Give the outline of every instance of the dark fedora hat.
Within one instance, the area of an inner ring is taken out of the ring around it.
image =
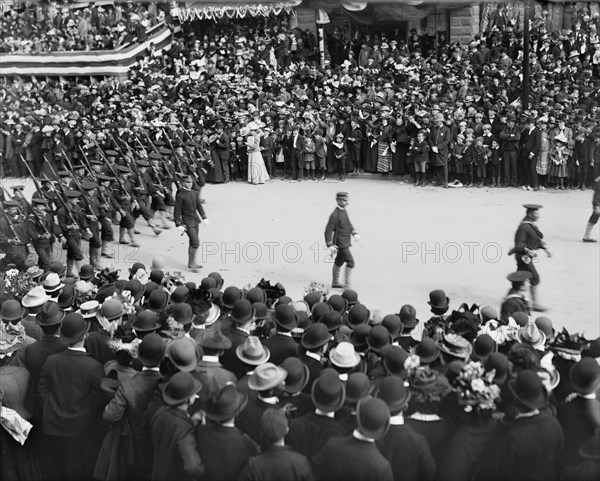
[[[145,336],[138,347],[138,359],[143,366],[150,367],[158,366],[163,358],[166,350],[166,342],[161,336],[155,333],[152,333]]]
[[[91,324],[78,313],[68,313],[65,317],[62,323],[61,330],[61,335],[70,345],[81,340],[87,332]]]
[[[288,372],[287,376],[285,380],[284,389],[285,392],[292,394],[298,393],[304,389],[308,383],[310,378],[310,372],[308,366],[303,363],[298,357],[288,357],[279,365]]]
[[[404,381],[402,378],[395,376],[389,376],[382,379],[379,384],[377,392],[375,394],[376,397],[383,400],[387,405],[391,413],[396,413],[402,409],[403,409],[410,399],[411,393],[409,389],[404,385]]]
[[[317,302],[312,306],[311,310],[311,314],[312,318],[315,322],[319,320],[325,313],[330,311],[334,308],[328,303],[324,302]],[[337,296],[341,299],[341,296]],[[337,311],[340,312],[342,311]]]
[[[301,344],[303,347],[309,350],[318,348],[324,345],[331,339],[331,335],[329,331],[326,326],[322,323],[313,323],[306,329],[302,337]]]
[[[144,310],[137,313],[135,319],[132,324],[132,328],[137,332],[147,332],[156,330],[160,328],[159,317],[158,313],[148,310]]]
[[[253,318],[254,314],[254,310],[250,301],[244,299],[240,299],[234,302],[230,315],[231,319],[237,324],[244,324],[248,322]]]
[[[231,348],[232,344],[231,340],[226,336],[225,336],[220,329],[201,329],[193,336],[199,346],[205,348],[219,350],[226,350]]]
[[[286,331],[290,331],[298,326],[298,316],[294,309],[288,304],[282,305],[277,305],[273,313],[273,318],[277,325],[282,329]]]
[[[175,405],[180,404],[186,401],[194,395],[198,393],[203,386],[203,384],[188,372],[178,372],[172,376],[168,383],[163,391],[163,400],[168,405]]]
[[[376,440],[381,439],[388,431],[390,424],[390,412],[388,406],[382,399],[369,397],[366,397],[358,401],[356,418],[359,432],[365,436]]]
[[[548,398],[547,393],[544,387],[541,379],[535,371],[525,369],[519,372],[517,375],[516,379],[509,381],[508,384],[509,388],[516,400],[526,407],[530,409],[540,408],[546,405]]]
[[[65,317],[66,313],[54,302],[48,302],[43,305],[41,310],[36,316],[36,323],[41,326],[49,326],[58,324],[62,322]]]
[[[207,418],[219,422],[227,421],[236,417],[241,412],[248,402],[248,397],[245,393],[237,391],[235,384],[228,382],[220,391],[216,392],[207,400],[205,408],[205,414]]]
[[[322,370],[320,375],[313,383],[311,391],[311,395],[314,405],[321,411],[325,413],[330,413],[338,411],[343,405],[345,401],[345,387],[336,371],[330,368]]]
[[[429,299],[431,299],[427,302],[433,309],[444,309],[448,308],[449,304],[449,299],[446,295],[444,291],[440,289],[434,290],[429,293]]]

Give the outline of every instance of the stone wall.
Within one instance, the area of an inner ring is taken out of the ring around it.
[[[478,5],[471,5],[465,7],[453,10],[449,12],[450,20],[450,41],[453,42],[468,43],[479,32],[480,20],[480,9]]]

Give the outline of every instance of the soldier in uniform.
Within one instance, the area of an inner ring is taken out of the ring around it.
[[[100,173],[97,175],[98,187],[96,194],[93,198],[94,205],[97,206],[98,218],[100,224],[101,256],[107,258],[113,258],[113,254],[109,249],[109,245],[114,239],[111,219],[113,214],[110,202],[112,196],[112,192],[110,187],[111,179],[109,176]]]
[[[530,271],[517,271],[508,275],[507,278],[511,283],[511,287],[502,302],[500,310],[501,310],[501,317],[504,322],[508,322],[508,318],[511,317],[514,312],[523,312],[530,314],[529,302],[526,296],[526,289],[525,285],[526,281],[531,279],[532,275]]]
[[[85,198],[84,206],[84,210],[91,235],[89,242],[89,264],[98,270],[102,270],[102,266],[100,263],[100,256],[101,240],[100,235],[99,212],[100,202],[97,195],[97,189],[98,185],[94,182],[84,179],[80,184],[83,190],[82,194]]]
[[[88,222],[85,214],[79,205],[79,202],[82,195],[81,192],[70,190],[65,191],[66,200],[65,205],[62,205],[57,212],[57,220],[63,235],[66,239],[67,249],[67,276],[74,277],[73,269],[74,265],[79,270],[83,260],[83,255],[81,247],[82,236],[81,231],[84,230],[91,238],[91,233],[88,228]]]
[[[45,271],[50,270],[52,247],[56,239],[55,234],[61,235],[54,221],[54,217],[52,213],[48,211],[48,201],[40,198],[32,198],[32,207],[35,213],[28,216],[27,229],[27,237],[33,246],[38,256],[38,266]]]
[[[164,166],[165,171],[169,173],[173,165],[171,158],[172,152],[169,148],[160,147],[159,151],[162,156],[162,162]],[[171,189],[167,188],[164,193],[165,194],[164,201],[168,212],[172,218],[174,214],[174,210],[175,200],[173,197]],[[173,179],[166,184],[166,185],[171,186]]]
[[[538,204],[524,204],[526,211],[526,215],[517,229],[515,236],[515,243],[514,247],[510,253],[514,253],[517,266],[517,271],[526,271],[532,274],[530,281],[531,296],[532,302],[532,310],[542,312],[547,310],[538,303],[538,286],[540,282],[540,277],[535,265],[535,261],[537,257],[537,251],[541,249],[546,251],[547,256],[551,257],[550,251],[546,248],[546,244],[543,240],[543,235],[536,225],[536,223],[540,216],[539,210],[543,207]]]
[[[597,172],[598,174],[594,180],[594,193],[592,203],[593,207],[593,211],[588,221],[586,226],[585,231],[583,238],[583,242],[597,242],[597,239],[592,238],[591,233],[595,225],[597,224],[600,217],[600,167],[597,167]]]
[[[332,287],[337,288],[350,287],[351,277],[351,272],[355,265],[353,257],[350,251],[351,243],[351,237],[359,241],[359,236],[349,219],[346,209],[348,202],[348,192],[339,192],[336,196],[338,206],[330,216],[325,231],[325,241],[327,246],[330,250],[332,255],[336,255],[332,271]],[[345,278],[345,285],[340,283],[339,279],[341,268],[346,263]]]
[[[161,221],[162,227],[164,230],[169,228],[167,221],[167,206],[165,202],[166,194],[169,190],[166,186],[171,184],[169,177],[162,164],[162,157],[159,153],[153,152],[149,154],[151,168],[147,174],[148,177],[153,186],[150,208],[156,212]]]
[[[151,178],[148,173],[148,169],[150,166],[149,162],[145,160],[138,160],[137,165],[139,175],[133,188],[137,203],[137,208],[132,213],[135,222],[140,215],[144,218],[152,229],[155,235],[157,236],[162,232],[156,225],[154,219],[154,212],[151,208],[151,199],[155,191]]]
[[[13,200],[5,200],[3,203],[4,210],[2,215],[0,215],[0,251],[5,255],[1,264],[3,268],[9,263],[13,263],[19,269],[33,265],[33,260],[31,259],[26,228],[25,217],[19,213],[18,203]]]
[[[112,186],[112,192],[111,201],[114,208],[119,215],[119,244],[128,244],[134,247],[138,247],[134,235],[134,220],[130,210],[136,207],[136,202],[132,195],[132,183],[127,179],[132,170],[125,166],[118,166],[118,174],[122,176],[121,182],[115,181]],[[130,241],[126,241],[125,234],[129,234]]]
[[[199,246],[198,229],[200,222],[204,221],[206,225],[210,225],[201,202],[198,191],[192,188],[194,183],[192,176],[187,175],[182,178],[181,187],[176,194],[174,214],[175,225],[184,233],[187,233],[189,239],[188,258],[188,268],[193,272],[197,272],[202,266],[195,264],[196,252]]]

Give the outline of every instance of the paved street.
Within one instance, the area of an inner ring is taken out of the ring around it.
[[[163,255],[173,270],[181,270],[187,279],[197,282],[211,271],[220,271],[227,285],[255,284],[263,277],[272,282],[281,282],[294,299],[302,298],[304,286],[310,281],[331,282],[331,262],[325,249],[323,233],[328,216],[335,206],[335,192],[343,190],[350,193],[349,216],[361,237],[352,250],[357,266],[354,271],[353,286],[370,309],[381,308],[384,314],[395,312],[405,303],[413,303],[421,320],[430,318],[427,303],[429,290],[443,288],[451,300],[451,308],[457,308],[462,302],[498,305],[510,285],[504,277],[514,269],[514,260],[506,254],[512,243],[515,230],[524,214],[523,202],[544,204],[539,223],[553,257],[540,256],[538,267],[541,275],[541,302],[551,308],[547,314],[559,330],[564,324],[570,332],[584,332],[589,339],[600,334],[600,250],[598,244],[585,244],[580,241],[591,210],[592,191],[559,191],[529,192],[513,189],[457,189],[419,188],[374,176],[368,179],[349,179],[343,183],[337,181],[290,183],[279,181],[257,186],[244,183],[209,185],[203,190],[210,226],[201,226],[198,262],[204,266],[199,274],[186,273],[187,237],[172,227],[156,239],[140,217],[138,221],[140,249],[119,246],[115,263],[125,275],[128,266],[137,261],[149,264],[154,255]],[[33,188],[29,185],[25,195],[30,196]],[[593,236],[598,237],[597,226]]]

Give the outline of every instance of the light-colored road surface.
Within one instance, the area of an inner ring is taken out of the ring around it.
[[[587,338],[596,338],[600,332],[600,245],[580,242],[591,211],[592,191],[556,191],[530,192],[514,189],[460,189],[418,188],[395,181],[384,181],[374,176],[370,179],[349,179],[342,183],[337,181],[290,183],[279,181],[257,186],[244,183],[208,186],[203,190],[210,226],[200,226],[201,247],[196,260],[204,266],[199,274],[187,272],[187,237],[173,228],[155,238],[142,218],[138,220],[140,249],[118,246],[116,263],[124,276],[132,263],[138,260],[148,265],[154,255],[163,255],[173,270],[182,270],[187,280],[198,282],[211,271],[220,271],[227,285],[255,284],[262,278],[283,284],[292,298],[299,299],[304,295],[304,286],[311,281],[331,283],[331,261],[324,247],[324,229],[329,215],[335,207],[335,193],[342,190],[350,193],[349,216],[361,237],[352,250],[357,265],[354,270],[353,287],[359,294],[359,299],[371,309],[380,308],[384,314],[397,313],[405,302],[414,305],[421,320],[429,319],[428,294],[433,289],[444,289],[451,300],[451,308],[457,308],[461,302],[498,305],[510,286],[505,276],[515,269],[514,258],[507,255],[517,227],[524,214],[523,203],[539,203],[544,206],[539,224],[553,257],[540,256],[538,266],[541,276],[541,301],[551,309],[546,313],[560,330],[564,325],[571,332],[584,332]],[[27,194],[31,195],[33,187],[28,183]],[[17,183],[9,179],[4,185]]]

